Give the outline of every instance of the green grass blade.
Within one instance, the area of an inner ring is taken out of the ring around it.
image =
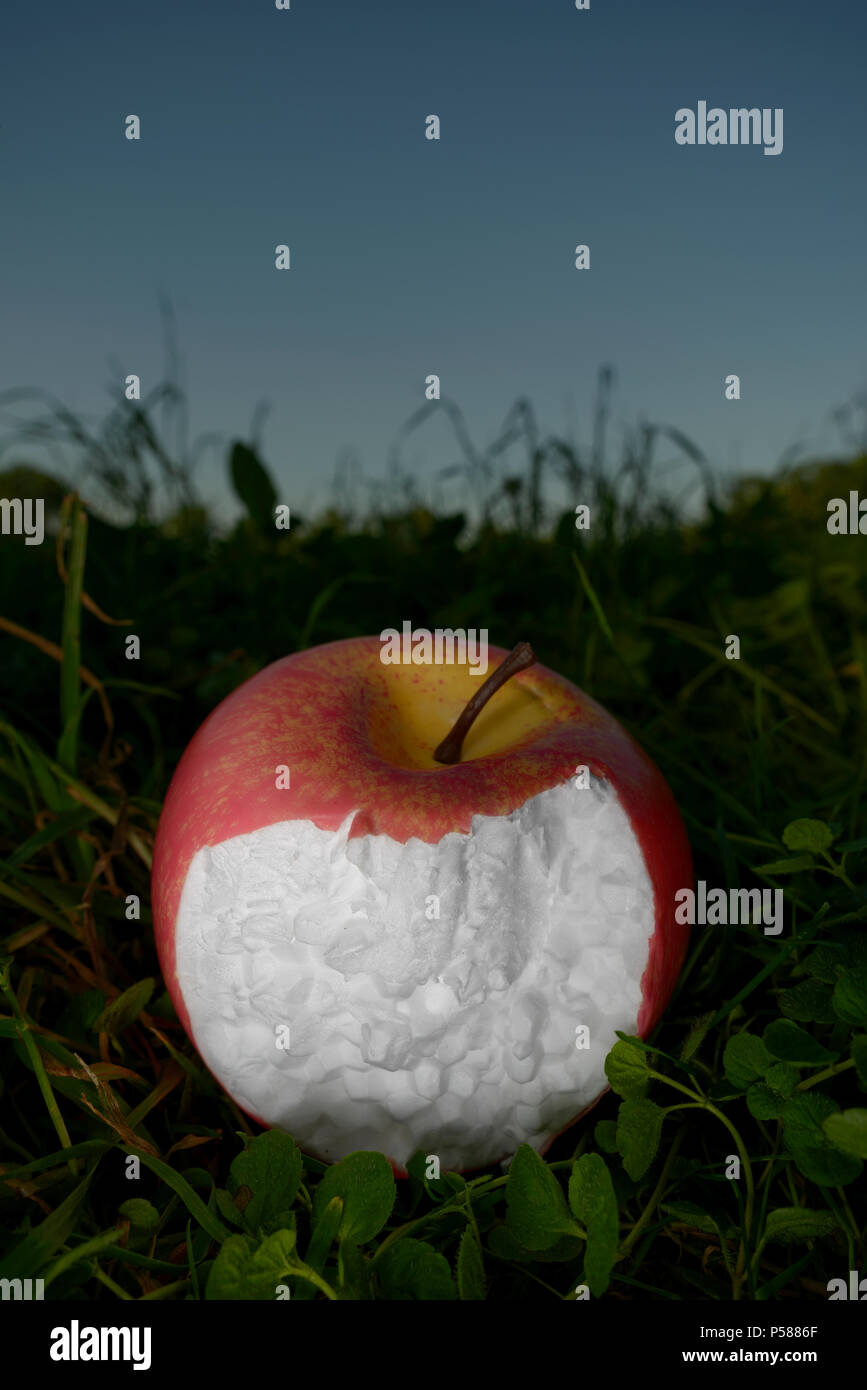
[[[166,1183],[182,1200],[190,1213],[213,1238],[221,1244],[227,1239],[230,1233],[217,1216],[212,1213],[183,1176],[161,1160],[140,1151],[133,1151],[142,1163]]]
[[[95,1172],[95,1167],[57,1208],[46,1219],[11,1250],[0,1264],[0,1278],[7,1277],[30,1278],[37,1274],[58,1247],[66,1241],[74,1228],[77,1216]]]

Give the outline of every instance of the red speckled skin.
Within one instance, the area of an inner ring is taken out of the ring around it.
[[[536,698],[538,727],[503,750],[450,766],[419,767],[410,738],[399,747],[402,707],[393,697],[396,677],[403,683],[403,700],[418,698],[446,717],[430,735],[434,747],[462,705],[454,702],[456,667],[382,666],[379,637],[349,639],[306,650],[273,663],[228,696],[203,723],[184,752],[167,793],[157,833],[152,878],[152,898],[156,943],[167,988],[186,1031],[194,1036],[176,973],[175,924],[181,892],[191,861],[200,848],[288,819],[308,819],[322,829],[336,830],[351,810],[358,810],[351,835],[386,834],[403,843],[413,835],[432,844],[449,832],[469,832],[473,814],[508,815],[533,796],[567,780],[581,763],[613,785],[641,846],[655,895],[656,926],[643,979],[638,1031],[645,1038],[657,1023],[673,991],[686,951],[688,928],[675,921],[675,891],[693,885],[690,850],[678,809],[663,776],[636,743],[605,710],[571,683],[539,663],[517,675],[491,700],[476,723],[496,721],[498,704],[514,684]],[[276,789],[276,767],[285,764],[291,768],[291,789]],[[490,670],[508,655],[502,648],[488,647]],[[483,683],[467,675],[461,703]]]

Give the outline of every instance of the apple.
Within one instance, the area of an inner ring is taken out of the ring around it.
[[[488,648],[493,671],[481,687],[466,665],[384,664],[379,637],[332,642],[276,661],[236,689],[208,717],[185,750],[168,790],[156,837],[152,886],[155,935],[164,976],[178,1016],[209,1069],[241,1108],[264,1125],[288,1130],[306,1151],[329,1162],[359,1148],[379,1149],[400,1176],[416,1150],[438,1154],[442,1169],[472,1170],[508,1158],[523,1141],[544,1149],[606,1091],[604,1060],[619,1030],[647,1037],[670,999],[685,955],[688,927],[675,922],[675,893],[693,882],[689,845],[674,799],[659,770],[609,713],[569,681],[537,662],[530,647]]]

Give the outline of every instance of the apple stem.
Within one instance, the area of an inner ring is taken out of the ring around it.
[[[522,642],[517,645],[500,665],[487,678],[475,694],[468,702],[449,733],[436,749],[433,756],[436,761],[450,765],[460,761],[462,745],[468,731],[481,710],[493,695],[516,673],[533,665],[537,659],[529,643]]]

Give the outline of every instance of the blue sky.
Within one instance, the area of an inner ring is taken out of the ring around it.
[[[7,0],[0,77],[0,389],[39,384],[95,420],[106,411],[112,361],[154,385],[165,366],[158,296],[174,305],[194,430],[245,436],[257,401],[270,401],[265,450],[283,499],[302,511],[322,498],[339,453],[350,449],[370,477],[384,474],[388,447],[435,371],[481,445],[491,440],[518,395],[532,400],[543,429],[589,439],[597,367],[610,362],[618,369],[615,421],[664,420],[695,438],[720,471],[769,471],[785,448],[799,442],[810,455],[840,444],[829,414],[867,386],[865,135],[865,8],[854,0],[706,6],[691,0],[592,0],[590,12],[576,12],[570,0],[446,0],[440,3],[295,0],[287,13],[262,0],[134,4]],[[754,147],[682,148],[674,142],[675,110],[698,104],[784,108],[784,152],[775,158]],[[436,423],[414,438],[404,458],[422,481],[457,457],[447,429]],[[225,492],[225,467],[213,459],[200,481],[212,498]],[[435,111],[443,124],[439,143],[424,139],[424,117]],[[743,399],[727,403],[722,379],[739,372]],[[591,245],[591,271],[572,268],[576,243]],[[274,270],[274,246],[291,245],[292,271]],[[142,118],[141,142],[123,138],[128,112]]]

